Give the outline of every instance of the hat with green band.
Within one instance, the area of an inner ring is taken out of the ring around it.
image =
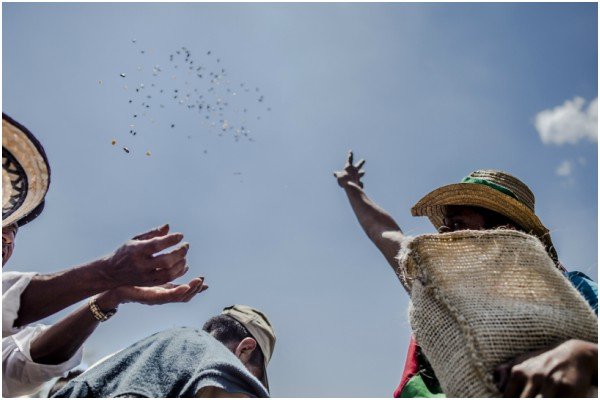
[[[479,170],[471,173],[459,183],[447,185],[434,190],[425,196],[412,207],[411,212],[413,216],[427,216],[438,230],[443,224],[445,206],[453,205],[474,206],[490,210],[509,218],[528,232],[538,237],[546,247],[551,257],[557,262],[557,256],[548,230],[535,214],[535,197],[531,190],[521,181],[515,177],[502,171],[492,170]]]

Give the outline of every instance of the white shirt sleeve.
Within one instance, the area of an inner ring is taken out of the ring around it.
[[[69,360],[57,365],[53,365],[39,364],[32,361],[30,353],[30,346],[34,339],[50,327],[40,324],[38,325],[30,325],[13,335],[2,339],[2,397],[12,397],[21,396],[34,393],[41,388],[44,383],[56,377],[66,376],[68,371],[79,365],[82,359],[82,346]]]
[[[22,293],[29,284],[31,280],[37,273],[33,272],[22,273],[13,271],[11,272],[2,272],[2,338],[16,333],[18,331],[18,327],[14,327],[14,322],[17,318],[20,305],[20,298]]]

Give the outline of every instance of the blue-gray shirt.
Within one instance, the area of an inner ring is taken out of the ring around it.
[[[130,346],[72,380],[52,397],[172,397],[193,397],[202,387],[215,386],[231,393],[241,393],[253,397],[269,397],[268,393],[264,387],[243,365],[237,357],[221,343],[205,332],[198,329],[186,328],[177,328],[157,333]]]

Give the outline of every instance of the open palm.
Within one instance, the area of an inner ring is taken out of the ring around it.
[[[202,292],[209,287],[204,284],[204,278],[194,278],[187,284],[177,284],[169,283],[161,285],[148,287],[136,286],[124,286],[117,289],[121,298],[123,303],[132,302],[149,305],[158,305],[179,302],[188,302],[196,295]]]

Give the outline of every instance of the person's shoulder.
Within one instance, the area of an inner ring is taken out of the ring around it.
[[[11,286],[20,280],[25,279],[30,280],[33,276],[37,275],[37,272],[29,272],[9,271],[2,271],[2,279],[3,287],[7,285]]]
[[[183,339],[206,340],[216,340],[206,332],[198,328],[188,327],[174,327],[176,328],[171,328],[158,332],[151,336],[155,338],[174,338]]]
[[[571,271],[566,273],[566,275],[571,281],[576,280],[581,280],[588,281],[594,283],[596,283],[589,276],[584,273],[580,271]]]
[[[595,282],[588,276],[582,272],[578,271],[572,271],[564,274],[571,283],[580,293],[588,303],[597,315],[598,303],[598,292],[597,283]]]
[[[144,339],[140,342],[141,348],[152,343],[164,343],[166,348],[170,348],[187,345],[199,350],[210,347],[219,347],[223,346],[219,341],[209,334],[201,329],[189,327],[174,327],[158,332]]]

